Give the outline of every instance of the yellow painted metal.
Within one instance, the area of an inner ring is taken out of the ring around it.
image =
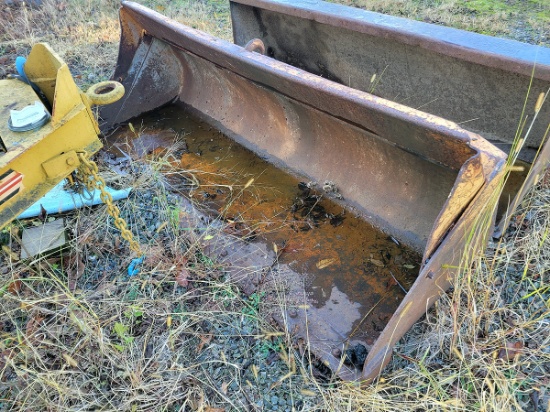
[[[87,90],[86,95],[89,100],[89,104],[100,105],[105,105],[113,103],[119,100],[123,96],[125,91],[124,87],[121,83],[112,81],[105,81],[96,84],[92,86]]]
[[[49,178],[55,179],[61,176],[62,178],[66,176],[70,173],[76,168],[80,165],[77,154],[74,150],[67,152],[58,156],[43,163],[42,166],[48,177]]]
[[[3,144],[3,150],[0,154],[0,228],[7,224],[51,189],[80,165],[78,153],[86,152],[91,155],[101,148],[102,144],[98,138],[99,129],[90,105],[97,102],[92,100],[77,87],[65,62],[45,44],[37,44],[32,48],[25,65],[25,75],[41,90],[45,97],[44,106],[50,110],[51,120],[38,129],[25,132],[15,132],[9,129],[10,110],[19,110],[41,100],[31,86],[17,79],[0,80],[0,137]]]

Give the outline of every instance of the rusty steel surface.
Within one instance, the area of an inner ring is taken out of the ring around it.
[[[500,148],[506,151],[514,137],[522,114],[525,97],[530,89],[526,115],[531,115],[538,95],[550,88],[550,49],[543,47],[377,13],[321,1],[297,0],[231,0],[231,10],[235,44],[243,45],[254,37],[262,40],[269,56],[332,80],[454,121],[488,139],[497,140]],[[531,150],[525,150],[522,156],[530,162],[544,134],[547,125],[540,121],[532,130],[527,145]],[[550,115],[550,105],[546,105],[539,117],[547,119]]]
[[[454,123],[331,81],[182,25],[135,3],[123,2],[121,13],[122,34],[119,58],[114,79],[122,82],[127,91],[124,99],[102,111],[103,127],[110,127],[168,103],[178,104],[184,112],[193,113],[264,158],[284,169],[313,180],[329,179],[335,183],[346,200],[344,205],[367,221],[424,256],[419,275],[378,338],[372,345],[362,374],[343,374],[348,379],[360,378],[367,382],[375,378],[390,358],[393,345],[449,286],[461,257],[472,225],[496,187],[496,181],[504,172],[505,154],[479,136],[462,129]],[[310,326],[311,348],[336,371],[339,361],[321,347],[324,320],[320,314],[320,326]],[[294,322],[306,323],[298,316]]]
[[[540,94],[550,90],[550,48],[488,36],[315,0],[231,0],[232,23],[235,43],[240,45],[253,38],[262,42],[269,56],[337,82],[387,98],[457,122],[466,129],[478,133],[503,151],[510,152],[522,116],[532,119],[535,113],[539,119],[529,130],[524,146],[518,157],[526,169],[524,173],[515,172],[509,179],[501,197],[497,217],[500,222],[496,235],[504,232],[516,207],[550,163],[550,143],[546,137],[550,108],[547,104],[536,114],[535,104]]]

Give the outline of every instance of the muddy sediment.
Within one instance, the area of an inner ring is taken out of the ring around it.
[[[335,347],[344,351],[359,344],[370,348],[418,275],[420,255],[402,246],[399,241],[376,229],[348,208],[328,176],[324,182],[312,182],[304,176],[295,176],[274,166],[213,128],[175,107],[169,107],[133,121],[141,127],[139,135],[125,127],[109,138],[108,149],[117,155],[131,150],[142,156],[159,155],[171,151],[171,167],[179,172],[168,174],[170,184],[191,200],[206,218],[179,223],[193,227],[202,224],[203,242],[212,257],[227,265],[248,295],[255,292],[258,284],[270,279],[284,285],[290,311],[276,318],[300,339],[307,337],[314,348],[335,365],[340,362],[332,354]],[[355,375],[361,366],[353,364],[348,372]]]

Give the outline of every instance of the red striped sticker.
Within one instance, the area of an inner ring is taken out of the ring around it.
[[[0,205],[8,200],[14,196],[19,192],[22,187],[23,176],[21,173],[14,171],[10,169],[5,173],[0,176]]]

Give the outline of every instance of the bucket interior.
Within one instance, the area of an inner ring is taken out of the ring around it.
[[[369,223],[357,209],[346,201],[339,187],[331,180],[315,180],[286,168],[277,166],[225,135],[211,124],[204,122],[182,105],[174,104],[133,119],[130,123],[141,126],[139,136],[127,126],[120,127],[106,142],[106,149],[115,157],[134,152],[139,156],[156,155],[173,151],[171,162],[175,172],[167,175],[167,187],[174,192],[189,198],[208,223],[203,229],[210,232],[207,250],[214,259],[223,263],[225,268],[246,294],[262,293],[262,279],[271,271],[271,279],[280,279],[287,304],[286,315],[275,316],[282,325],[293,325],[295,333],[303,334],[304,317],[309,319],[308,335],[316,354],[322,357],[332,356],[335,351],[350,350],[358,344],[370,349],[417,278],[422,264],[422,254],[404,244],[400,240]],[[341,365],[340,375],[353,380],[359,376],[362,363],[355,365]],[[451,186],[456,173],[446,170],[445,177]],[[424,160],[434,174],[444,169]],[[199,227],[181,228],[199,231]],[[417,178],[411,169],[409,176]]]

